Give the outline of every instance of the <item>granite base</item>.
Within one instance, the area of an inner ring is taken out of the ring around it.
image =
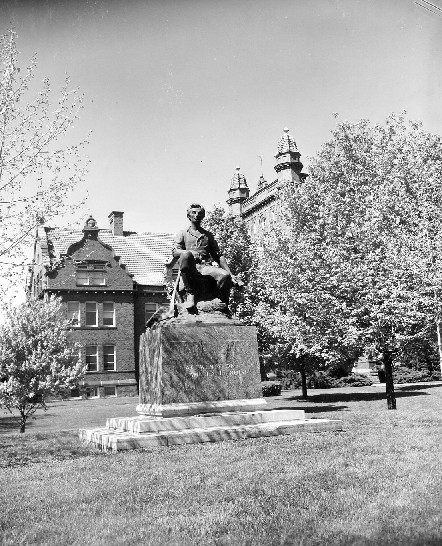
[[[140,347],[140,413],[154,413],[163,405],[255,399],[262,398],[256,328],[237,324],[232,321],[220,324],[200,322],[188,323],[161,323],[156,325],[141,336]]]

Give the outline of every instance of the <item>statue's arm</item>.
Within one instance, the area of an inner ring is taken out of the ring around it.
[[[228,273],[233,276],[230,270],[228,263],[226,259],[223,255],[220,255],[218,260],[217,260],[221,268],[228,272]]]
[[[242,281],[232,274],[226,259],[223,255],[219,255],[219,260],[218,262],[221,268],[228,272],[231,276],[232,282],[234,287],[240,288],[242,287],[244,283]]]
[[[231,275],[232,275],[227,260],[221,252],[218,244],[212,233],[210,233],[210,237],[209,241],[210,245],[209,250],[211,256],[213,260],[219,264],[219,266]]]
[[[180,231],[175,238],[174,243],[173,249],[172,250],[172,254],[174,258],[179,258],[182,253],[185,249],[185,246],[184,235],[182,231]]]

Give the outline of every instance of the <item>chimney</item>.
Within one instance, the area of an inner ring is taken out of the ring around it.
[[[108,215],[110,227],[114,236],[122,236],[124,235],[123,230],[123,217],[124,213],[119,211],[113,211]]]

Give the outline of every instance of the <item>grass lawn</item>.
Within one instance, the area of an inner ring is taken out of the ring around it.
[[[312,417],[342,419],[344,432],[301,433],[286,436],[105,454],[79,444],[76,436],[78,428],[104,425],[106,417],[134,415],[137,399],[131,398],[62,402],[51,404],[48,411],[37,416],[22,436],[16,432],[8,415],[0,412],[0,545],[217,545],[303,545],[442,545],[442,387],[441,383],[396,387],[398,410],[387,411],[384,389],[375,387],[311,390],[309,402],[301,401],[299,391],[289,391],[268,400],[270,407],[304,409]]]

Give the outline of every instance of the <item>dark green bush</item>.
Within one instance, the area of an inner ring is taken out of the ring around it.
[[[332,375],[327,371],[317,371],[307,377],[307,388],[325,389],[349,386],[369,386],[373,384],[371,378],[362,374],[355,373],[341,377],[336,377]],[[301,388],[301,374],[292,370],[281,370],[278,374],[279,380],[283,389],[297,389]]]
[[[264,381],[266,382],[262,382],[262,394],[264,397],[273,396],[277,396],[281,394],[282,386],[280,382],[272,381]]]
[[[324,371],[319,371],[310,376],[309,379],[308,384],[311,388],[324,389],[332,388],[338,386],[342,386],[338,384],[341,380],[331,376],[328,372]]]
[[[374,383],[371,378],[365,375],[356,373],[353,373],[349,375],[338,379],[341,384],[336,386],[350,386],[359,387],[366,386],[370,386]]]
[[[292,389],[296,389],[301,387],[301,374],[292,370],[278,370],[277,376],[282,387],[282,389],[287,390]]]
[[[311,377],[309,382],[313,388],[327,389],[328,388],[336,388],[348,386],[358,387],[367,386],[371,386],[373,382],[370,377],[362,374],[352,373],[352,374],[340,377],[335,377],[326,371],[320,371],[314,373]]]
[[[429,370],[425,369],[416,370],[401,366],[396,366],[393,372],[393,378],[395,383],[413,383],[418,382],[431,381],[440,379],[440,375],[435,372],[430,372]]]

